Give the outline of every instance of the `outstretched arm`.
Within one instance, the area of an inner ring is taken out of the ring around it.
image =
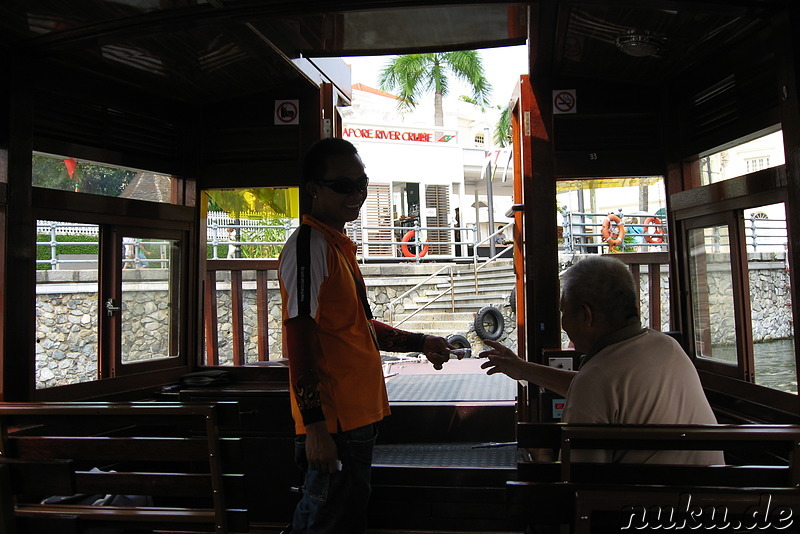
[[[483,341],[493,349],[481,352],[479,356],[488,358],[488,361],[481,365],[482,369],[487,369],[487,374],[503,373],[516,380],[525,380],[561,395],[565,396],[573,379],[578,371],[564,370],[523,360],[512,351],[501,344],[490,340]]]
[[[380,349],[395,352],[423,352],[436,370],[441,370],[444,363],[450,359],[450,350],[455,349],[445,339],[439,336],[427,335],[419,333],[413,333],[392,327],[377,320],[372,320]],[[462,355],[458,355],[460,360]]]

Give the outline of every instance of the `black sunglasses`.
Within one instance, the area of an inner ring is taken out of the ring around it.
[[[344,177],[340,177],[332,180],[319,179],[319,183],[324,186],[328,187],[335,192],[339,194],[350,194],[357,191],[357,192],[362,193],[367,190],[369,181],[368,176],[364,175],[356,180],[352,180]]]

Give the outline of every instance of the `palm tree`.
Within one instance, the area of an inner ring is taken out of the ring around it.
[[[509,145],[511,141],[512,128],[511,121],[511,109],[509,105],[502,109],[502,110],[494,129],[493,138],[495,146],[504,147]]]
[[[398,107],[409,110],[416,106],[420,97],[430,91],[434,91],[435,126],[443,126],[443,115],[442,100],[448,93],[450,82],[448,75],[467,82],[472,90],[472,98],[478,105],[488,105],[488,97],[492,87],[485,77],[481,58],[476,50],[436,53],[414,54],[398,56],[392,59],[380,73],[379,82],[381,90],[389,92],[396,92],[399,98]]]

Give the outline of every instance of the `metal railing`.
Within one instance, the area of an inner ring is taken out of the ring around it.
[[[359,248],[358,256],[361,262],[380,261],[414,262],[471,260],[476,263],[483,260],[485,252],[494,255],[495,245],[489,240],[500,232],[495,232],[487,238],[478,241],[478,229],[473,227],[401,226],[364,226],[352,223],[345,226],[345,231]],[[276,259],[288,236],[297,228],[296,222],[288,221],[282,224],[235,224],[223,225],[213,222],[207,233],[206,245],[209,249],[209,259]],[[37,232],[40,236],[47,235],[48,239],[37,242],[37,247],[47,248],[48,252],[40,255],[37,264],[48,264],[53,270],[69,264],[97,264],[99,253],[98,227],[94,225],[77,225],[70,223],[50,221],[38,221]],[[142,260],[139,253],[141,245],[167,245],[165,241],[143,240],[133,244],[135,251],[131,257],[123,260],[124,264],[141,265],[143,261],[159,264],[168,261],[157,257]],[[76,255],[86,246],[94,248],[94,254],[86,254],[79,258],[66,251],[74,250]],[[84,236],[88,241],[63,241],[62,236]],[[248,247],[264,249],[253,252],[246,258],[242,253]],[[229,247],[235,247],[240,252],[233,258],[228,256]],[[458,241],[454,240],[455,231],[469,238]],[[227,237],[229,227],[237,239]],[[508,247],[504,247],[500,253],[507,253]],[[508,231],[509,224],[501,230]],[[403,240],[412,231],[412,236]]]
[[[46,221],[38,221],[37,226],[37,235],[47,235],[47,240],[37,241],[37,250],[46,249],[45,258],[37,258],[36,265],[49,265],[51,269],[58,269],[64,266],[76,265],[80,268],[97,268],[99,253],[98,227],[93,225]],[[167,249],[172,244],[168,241],[155,239],[147,239],[125,238],[123,242],[124,252],[122,261],[124,268],[168,268],[170,261]],[[67,241],[59,240],[59,236],[82,236],[90,239],[83,241]],[[58,251],[69,251],[71,248],[75,253],[61,253]],[[145,255],[145,246],[151,254]]]
[[[388,303],[389,319],[389,325],[398,326],[411,318],[447,294],[451,294],[451,312],[455,313],[455,298],[453,265],[446,265]],[[394,323],[395,314],[394,309],[406,297],[427,284],[445,270],[449,270],[450,287],[435,295],[401,320]],[[501,258],[508,251],[512,249],[513,245],[502,244],[500,253],[494,253],[498,244],[494,241],[498,235],[505,235],[506,231],[513,229],[513,222],[502,227],[482,240],[476,243],[475,248],[484,243],[491,243],[490,250],[491,257],[481,264],[477,260],[477,252],[474,257],[473,266],[475,289],[475,295],[479,292],[478,272],[483,268]]]
[[[479,243],[490,242],[490,257],[484,262],[479,264],[477,260],[477,255],[475,256],[473,264],[474,274],[475,294],[479,293],[478,272],[502,257],[507,257],[506,255],[510,250],[513,251],[513,244],[505,244],[508,242],[502,244],[502,250],[498,253],[496,252],[497,248],[496,237],[501,234],[505,235],[506,230],[512,231],[515,223],[511,222],[490,235]]]
[[[614,251],[627,252],[660,252],[668,249],[668,231],[666,217],[654,217],[658,222],[652,221],[648,224],[643,223],[647,216],[638,213],[632,214],[625,214],[620,211],[612,214],[604,213],[574,212],[566,211],[562,212],[563,248],[565,252],[579,252],[583,253],[596,252],[602,253],[611,251],[612,246],[603,239],[602,231],[598,230],[609,215],[617,216],[625,229],[623,243],[615,247]],[[612,223],[616,228],[617,222]],[[636,222],[629,221],[634,218]]]
[[[513,246],[495,244],[494,239],[501,231],[509,235],[513,222],[482,239],[478,238],[478,229],[473,226],[462,227],[406,225],[400,226],[365,226],[353,223],[346,225],[346,233],[359,247],[358,255],[361,262],[380,261],[415,262],[472,260],[478,270],[498,257],[507,257]],[[288,220],[280,224],[256,224],[252,221],[236,224],[209,223],[206,246],[210,249],[209,259],[226,259],[228,247],[236,247],[241,252],[242,247],[263,248],[265,251],[250,251],[250,259],[263,258],[276,258],[287,238],[297,227],[296,221]],[[47,264],[54,269],[70,264],[96,264],[98,257],[73,257],[69,254],[59,256],[59,252],[88,246],[99,247],[98,227],[93,225],[48,221],[38,221],[37,234],[49,236],[47,240],[37,242],[37,247],[47,248],[48,252],[40,255],[37,264]],[[581,212],[562,212],[563,243],[559,249],[569,253],[609,252],[610,247],[597,231],[608,214]],[[616,248],[622,252],[658,252],[668,250],[669,240],[667,220],[660,216],[658,223],[644,224],[644,216],[637,214],[613,213],[623,220],[634,217],[640,220],[624,223],[627,241]],[[785,218],[767,218],[753,214],[745,219],[745,233],[748,252],[784,250],[788,242]],[[85,236],[89,241],[61,241],[59,236]],[[151,263],[162,264],[169,260],[157,258],[146,258]],[[145,244],[164,246],[166,242],[148,240]],[[125,263],[136,264],[138,253],[132,258],[123,259]],[[227,238],[228,228],[238,235],[237,239]],[[467,239],[455,240],[456,231]],[[726,237],[720,234],[718,243],[723,244]],[[272,255],[260,255],[266,251]]]
[[[395,298],[387,304],[390,325],[397,326],[408,320],[415,315],[448,293],[451,295],[451,312],[455,311],[454,277],[453,272],[453,265],[449,264],[439,269],[414,286]],[[448,271],[449,277],[449,288],[432,297],[429,301],[419,307],[413,312],[395,324],[395,308],[405,297],[427,284],[433,279],[439,276],[444,271]]]

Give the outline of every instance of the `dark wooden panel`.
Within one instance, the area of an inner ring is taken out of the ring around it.
[[[717,213],[723,211],[750,208],[784,201],[786,197],[786,181],[785,168],[781,166],[763,170],[743,176],[674,194],[671,198],[674,213],[673,217],[678,220]]]
[[[663,154],[660,150],[646,149],[640,150],[628,149],[623,144],[616,148],[599,147],[576,151],[559,151],[555,153],[556,177],[563,178],[634,176],[656,176],[665,174],[665,167]]]
[[[503,442],[514,441],[515,407],[514,403],[492,405],[486,404],[444,404],[426,403],[422,406],[417,403],[392,403],[392,416],[382,422],[379,435],[379,443],[446,442],[483,442],[488,441]],[[419,432],[419,428],[426,428],[425,432]]]

